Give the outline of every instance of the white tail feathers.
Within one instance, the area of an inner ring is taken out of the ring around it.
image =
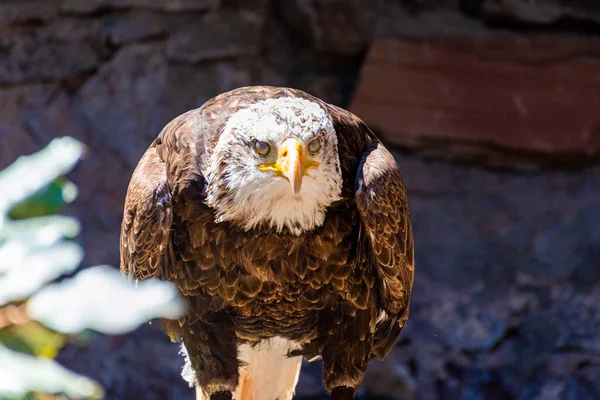
[[[240,376],[238,386],[233,394],[233,400],[291,400],[299,377],[302,357],[288,357],[288,352],[300,348],[299,344],[279,337],[275,337],[259,343],[253,347],[245,344],[238,347],[239,360],[245,365],[238,370]],[[191,386],[195,384],[195,375],[188,360],[186,348],[182,344],[182,353],[187,360],[182,372],[183,377]],[[207,400],[200,388],[196,385],[197,400]]]
[[[291,351],[299,348],[298,344],[279,337],[276,337],[263,341],[255,346],[243,345],[238,348],[239,358],[246,365],[240,368],[240,381],[233,396],[234,400],[291,400],[299,377],[302,357],[289,358],[287,354]]]

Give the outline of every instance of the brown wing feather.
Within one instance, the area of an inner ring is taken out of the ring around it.
[[[380,295],[384,316],[377,324],[373,352],[378,358],[383,358],[389,353],[401,331],[408,316],[409,303],[414,274],[414,260],[413,237],[405,189],[400,169],[393,157],[379,141],[373,140],[363,154],[357,175],[357,187],[355,199],[362,222],[363,233],[368,244],[366,254],[377,275]]]
[[[175,256],[174,245],[176,226],[181,217],[176,211],[179,204],[197,193],[197,188],[203,191],[203,178],[200,172],[205,136],[192,129],[201,115],[201,108],[184,114],[171,121],[161,132],[142,157],[131,178],[126,197],[121,234],[121,271],[136,279],[143,279],[154,277],[177,282],[179,277],[183,276],[184,263],[181,256]],[[197,207],[194,212],[212,214],[207,208]]]
[[[144,279],[152,277],[162,277],[166,271],[169,255],[172,251],[170,243],[170,233],[173,216],[172,211],[172,198],[167,181],[166,166],[157,154],[156,147],[151,147],[142,157],[132,176],[125,201],[125,206],[121,232],[121,271],[134,279]]]

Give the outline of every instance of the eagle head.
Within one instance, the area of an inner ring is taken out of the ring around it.
[[[312,230],[323,223],[328,205],[340,198],[342,182],[337,138],[333,123],[328,113],[317,103],[301,98],[285,97],[260,101],[236,112],[228,119],[210,157],[207,174],[207,205],[214,208],[217,222],[227,221],[245,230],[262,227],[296,235]]]

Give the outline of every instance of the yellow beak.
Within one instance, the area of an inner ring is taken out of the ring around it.
[[[303,145],[296,139],[291,138],[284,141],[280,147],[278,160],[276,166],[281,172],[283,176],[287,178],[290,183],[295,194],[299,194],[301,189],[302,181],[305,170],[304,166]]]
[[[277,175],[285,177],[290,183],[292,189],[295,194],[300,194],[303,177],[308,169],[317,167],[318,163],[307,160],[304,156],[304,149],[301,142],[294,138],[288,138],[280,145],[277,162],[273,164],[263,164],[258,166],[261,171],[271,171],[276,173]]]

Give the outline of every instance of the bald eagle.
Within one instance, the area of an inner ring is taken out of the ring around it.
[[[302,358],[323,360],[324,384],[334,400],[352,400],[371,358],[384,358],[392,349],[407,319],[414,272],[413,239],[406,195],[400,169],[394,159],[366,125],[354,115],[299,90],[265,86],[239,88],[208,100],[203,106],[179,116],[166,125],[139,161],[128,186],[121,232],[121,271],[137,281],[152,277],[175,282],[188,305],[187,316],[177,321],[164,321],[164,328],[173,340],[181,341],[185,363],[182,376],[196,387],[197,399],[291,400],[297,382]]]

